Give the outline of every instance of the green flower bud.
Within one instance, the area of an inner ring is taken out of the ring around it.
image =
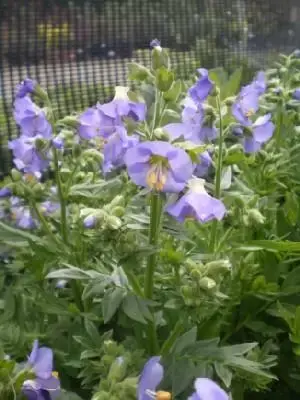
[[[120,206],[126,205],[125,204],[125,199],[123,195],[117,195],[117,197],[116,195],[112,201],[111,201],[109,205],[110,209],[113,207]]]
[[[234,96],[230,97],[229,97],[224,100],[224,104],[229,107],[231,107],[234,103],[236,99],[236,97]]]
[[[60,175],[63,182],[66,182],[69,178],[71,174],[71,171],[67,168],[61,168],[60,171]]]
[[[75,177],[76,179],[76,181],[82,182],[80,181],[84,180],[85,176],[85,173],[84,172],[81,172],[77,173]]]
[[[286,67],[281,67],[279,72],[281,73],[279,74],[284,74],[288,71]]]
[[[185,267],[186,265],[187,269],[191,271],[192,270],[196,268],[197,270],[197,263],[191,259],[188,258],[185,262]]]
[[[122,224],[122,221],[117,217],[113,215],[109,215],[108,217],[107,215],[106,223],[107,227],[111,229],[116,230],[120,228]]]
[[[223,273],[224,273],[230,270],[232,266],[228,259],[224,259],[226,260],[218,260],[210,262],[205,265],[208,274]]]
[[[59,125],[63,125],[68,126],[72,128],[77,128],[78,122],[78,118],[75,116],[67,116],[62,119],[58,121],[58,122]]]
[[[126,374],[127,367],[127,363],[124,358],[120,356],[114,361],[110,368],[110,370],[108,376],[108,380],[111,381],[115,381],[115,382],[123,380]]]
[[[11,171],[11,176],[13,181],[16,182],[20,181],[22,178],[22,174],[17,169],[13,168]]]
[[[249,222],[252,222],[258,224],[264,224],[265,222],[265,217],[261,214],[259,210],[255,209],[250,209],[248,212],[248,216]]]
[[[112,215],[116,216],[117,217],[123,217],[125,213],[125,208],[120,206],[116,206],[118,207],[114,207],[111,211]]]
[[[192,298],[193,296],[193,288],[190,286],[189,286],[186,285],[181,287],[181,293],[184,298]]]
[[[39,182],[35,184],[32,189],[33,193],[37,196],[39,196],[43,194],[43,185]]]
[[[158,129],[155,129],[154,133],[154,137],[158,140],[167,141],[169,140],[169,136],[168,133],[161,128],[156,128]]]
[[[202,289],[210,291],[216,287],[216,282],[212,279],[208,277],[204,277],[200,279],[199,284],[199,285]]]
[[[193,269],[190,274],[191,277],[196,279],[196,280],[200,279],[202,275],[200,271],[197,269]]]
[[[159,46],[156,46],[152,51],[152,68],[153,70],[157,70],[162,67],[164,67],[168,69],[170,68],[170,59],[167,51]]]

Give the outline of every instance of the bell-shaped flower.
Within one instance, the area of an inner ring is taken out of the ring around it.
[[[205,151],[198,156],[199,162],[196,166],[196,168],[193,174],[199,178],[205,177],[208,173],[209,169],[210,168],[212,164],[212,160],[208,151]]]
[[[188,218],[197,220],[203,223],[210,221],[214,219],[220,220],[224,217],[226,210],[224,205],[221,200],[215,198],[209,195],[204,187],[205,180],[201,179],[191,179],[190,185],[190,189],[176,202],[167,206],[165,210],[179,222],[183,222]]]
[[[191,178],[194,168],[190,158],[184,150],[176,147],[167,142],[161,141],[145,141],[127,150],[124,159],[130,177],[135,184],[158,191],[167,192],[180,192],[184,188],[187,181]]]
[[[100,112],[98,108],[94,107],[88,109],[81,114],[79,118],[79,122],[78,131],[80,137],[87,140],[91,139],[97,136],[107,137],[114,132],[115,128],[115,123],[114,119]]]
[[[144,366],[143,370],[140,376],[137,392],[137,400],[171,400],[171,393],[163,391],[156,391],[157,387],[161,382],[163,378],[164,372],[163,367],[160,363],[160,356],[156,356],[149,359]]]
[[[36,87],[37,83],[37,82],[29,78],[26,78],[26,79],[19,84],[18,84],[16,88],[16,92],[15,97],[18,98],[22,98],[29,94],[33,93]]]

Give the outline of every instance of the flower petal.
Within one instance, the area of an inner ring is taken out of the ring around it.
[[[198,378],[195,382],[195,386],[196,392],[200,400],[228,400],[229,398],[228,394],[222,389],[213,381],[207,378]]]
[[[157,387],[163,378],[163,368],[160,363],[160,357],[156,356],[149,359],[146,363],[141,374],[138,386],[137,396],[138,394],[138,400],[150,400],[151,398],[146,393],[147,390],[155,391]]]

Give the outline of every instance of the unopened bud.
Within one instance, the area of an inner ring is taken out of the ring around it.
[[[249,222],[250,221],[259,224],[264,224],[265,222],[265,217],[261,214],[259,210],[255,209],[250,209],[248,213]]]
[[[111,214],[117,217],[123,217],[125,213],[125,208],[120,206],[116,206],[118,207],[114,207],[111,211]]]
[[[161,128],[156,128],[158,129],[155,129],[154,133],[154,137],[158,140],[167,141],[169,140],[169,136],[168,133]]]
[[[109,215],[106,220],[106,222],[107,226],[111,229],[116,230],[120,228],[122,224],[122,221],[117,217],[113,215]]]
[[[58,124],[73,127],[71,128],[76,128],[78,124],[78,120],[77,117],[73,116],[68,116],[58,121]]]
[[[119,356],[115,361],[114,361],[110,368],[108,376],[108,380],[117,382],[122,380],[125,376],[126,374],[127,364],[125,361],[124,357]]]
[[[11,171],[11,176],[13,181],[16,182],[20,181],[22,178],[22,174],[17,169],[13,168]]]
[[[203,289],[207,290],[211,290],[215,288],[216,286],[216,282],[212,279],[208,277],[203,277],[199,282],[199,286]]]
[[[207,263],[205,266],[207,269],[208,274],[212,274],[220,272],[220,273],[228,271],[231,269],[231,264],[228,259],[227,261],[226,259],[224,260],[218,260]]]

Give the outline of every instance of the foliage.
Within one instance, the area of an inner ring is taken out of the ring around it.
[[[171,391],[175,399],[186,399],[191,392],[194,378],[204,376],[214,378],[237,400],[272,390],[278,381],[288,386],[290,392],[300,393],[299,376],[300,315],[298,302],[300,285],[299,188],[299,103],[294,92],[300,82],[299,61],[294,53],[289,57],[282,56],[273,69],[267,71],[267,90],[261,98],[259,116],[270,111],[275,127],[274,135],[258,152],[247,154],[240,139],[234,132],[237,124],[232,115],[232,104],[236,102],[242,78],[241,69],[229,74],[221,68],[209,71],[213,86],[205,106],[206,118],[211,118],[218,130],[218,136],[213,142],[196,144],[179,138],[173,143],[176,149],[185,149],[193,161],[207,149],[212,153],[213,167],[206,178],[206,189],[225,204],[227,213],[222,222],[212,221],[204,223],[188,218],[181,224],[165,212],[160,202],[170,204],[178,195],[154,192],[149,186],[141,189],[133,183],[123,165],[104,175],[101,168],[105,143],[99,136],[86,141],[79,136],[82,115],[75,113],[68,117],[56,112],[54,92],[50,96],[38,86],[34,99],[42,105],[53,128],[53,135],[63,138],[63,149],[54,148],[53,139],[35,143],[51,163],[48,179],[12,170],[5,184],[30,212],[37,227],[31,231],[18,227],[11,199],[1,199],[0,243],[2,256],[0,274],[0,346],[1,350],[0,381],[1,398],[10,400],[23,383],[15,384],[16,362],[5,359],[5,353],[18,362],[24,360],[35,338],[54,349],[56,365],[64,391],[61,398],[104,399],[135,399],[138,376],[145,360],[155,354],[161,354],[165,370],[164,387]],[[170,60],[166,50],[153,48],[151,69],[134,62],[129,65],[129,77],[134,83],[126,101],[147,103],[147,118],[138,122],[126,117],[124,121],[128,134],[137,133],[142,140],[168,142],[166,124],[180,121],[182,102],[191,83],[177,78],[170,68]],[[54,212],[47,214],[43,206],[45,199],[60,205]],[[90,227],[86,221],[97,221]]]

